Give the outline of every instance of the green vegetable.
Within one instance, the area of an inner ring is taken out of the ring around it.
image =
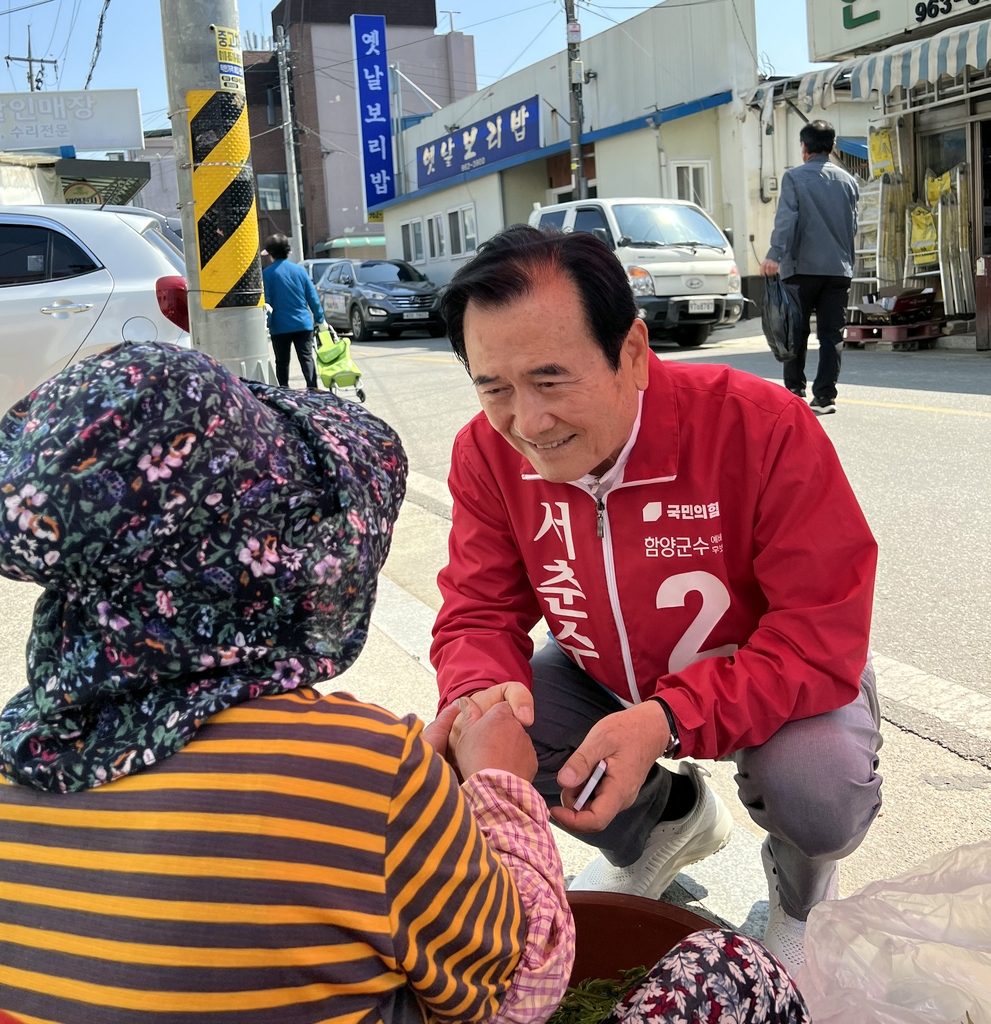
[[[574,988],[569,988],[559,1009],[550,1017],[548,1024],[600,1024],[614,1008],[649,972],[642,966],[623,972],[621,979],[587,979]]]

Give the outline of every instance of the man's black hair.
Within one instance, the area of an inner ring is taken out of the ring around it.
[[[291,249],[290,241],[287,236],[281,233],[277,233],[268,237],[264,243],[264,247],[268,254],[274,259],[285,259],[289,256]]]
[[[832,152],[834,146],[836,135],[834,127],[828,122],[824,120],[815,120],[803,126],[800,132],[800,140],[805,146],[808,153],[813,154],[828,154]]]
[[[464,316],[469,300],[486,309],[509,304],[531,292],[539,277],[546,272],[555,270],[567,276],[577,288],[586,322],[612,369],[618,370],[622,346],[637,315],[637,307],[625,272],[612,251],[600,240],[587,232],[549,233],[522,224],[504,230],[479,247],[478,255],[455,274],[442,300],[442,312],[454,352],[460,361],[468,368],[464,336]]]

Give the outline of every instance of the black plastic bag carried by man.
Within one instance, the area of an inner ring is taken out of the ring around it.
[[[765,279],[765,293],[761,317],[763,332],[770,348],[776,359],[782,363],[795,359],[802,325],[802,314],[800,298],[796,285],[784,282],[777,274]]]

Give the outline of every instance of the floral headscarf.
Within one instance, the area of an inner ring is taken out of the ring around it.
[[[378,573],[385,561],[405,487],[407,460],[395,432],[361,407],[324,393],[288,391],[238,379],[206,355],[161,344],[124,345],[80,362],[43,384],[0,419],[0,573],[46,587],[37,603],[27,654],[28,688],[15,695],[0,715],[0,770],[9,780],[63,793],[90,788],[149,766],[181,749],[207,717],[240,702],[332,678],[352,664],[365,643]]]

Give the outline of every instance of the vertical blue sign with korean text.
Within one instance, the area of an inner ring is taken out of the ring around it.
[[[539,96],[534,96],[430,142],[417,148],[417,188],[539,148],[541,144]]]
[[[351,15],[353,50],[354,54],[359,137],[366,220],[368,208],[396,197],[395,190],[388,66],[384,15]]]

